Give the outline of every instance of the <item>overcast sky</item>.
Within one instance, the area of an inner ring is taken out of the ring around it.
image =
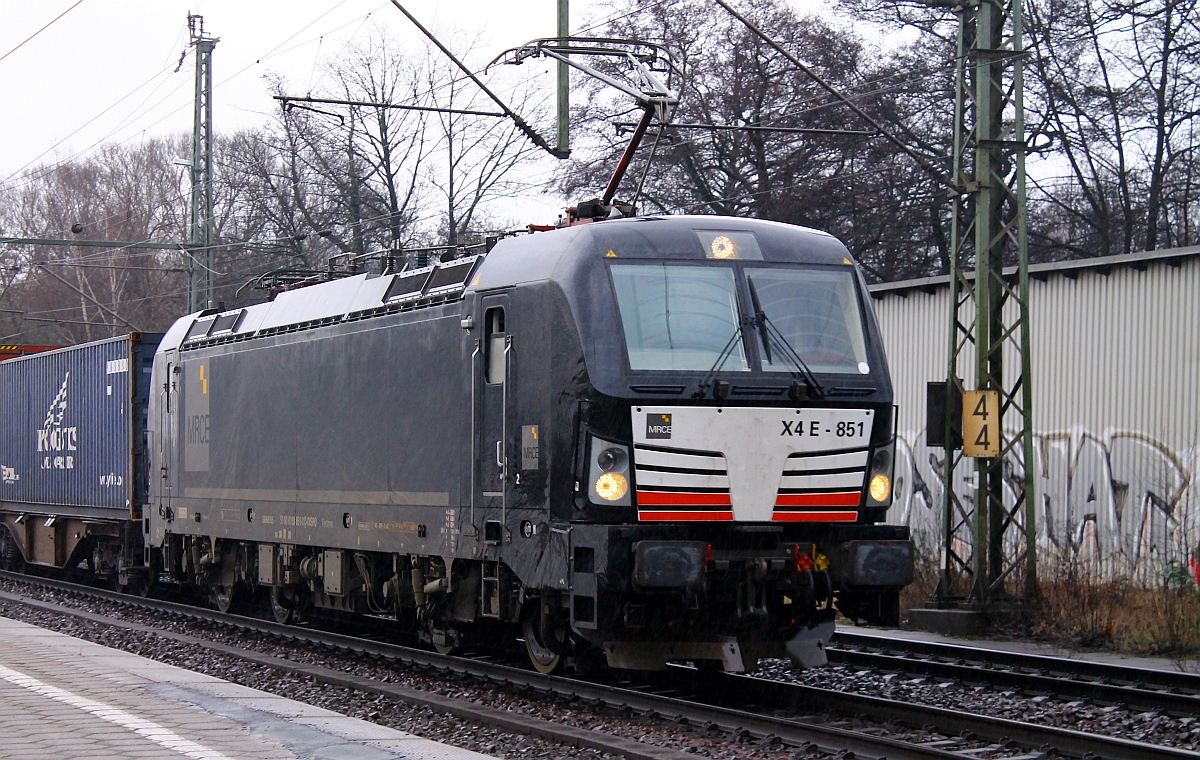
[[[319,61],[334,58],[350,44],[378,31],[419,41],[419,34],[389,1],[377,0],[0,0],[0,186],[15,179],[23,169],[85,155],[103,143],[133,143],[146,137],[191,132],[195,57],[189,54],[178,72],[181,53],[188,48],[187,13],[202,14],[206,33],[220,39],[214,50],[214,128],[221,133],[265,123],[277,107],[268,92],[267,77],[283,76],[291,93],[302,94],[327,86]],[[481,41],[468,62],[479,66],[505,49],[535,38],[555,35],[557,0],[403,0],[407,9],[441,35],[456,31]],[[614,14],[610,4],[573,0],[571,22],[576,34]],[[560,201],[534,202],[539,222],[552,221]],[[548,65],[538,75],[552,83]],[[792,0],[799,5],[817,5],[816,0]]]
[[[203,16],[207,33],[220,39],[214,51],[214,127],[221,132],[264,122],[275,107],[263,77],[282,74],[296,93],[320,88],[322,72],[316,61],[336,55],[352,39],[361,39],[376,26],[403,35],[415,34],[404,16],[385,0],[83,0],[75,7],[77,0],[0,0],[0,57],[0,128],[0,182],[28,166],[65,159],[103,142],[137,141],[144,136],[191,131],[195,59],[190,54],[178,73],[174,71],[188,40],[186,17],[189,11]],[[555,34],[556,0],[441,0],[408,0],[405,6],[427,26],[481,35],[488,57],[535,37]],[[65,10],[66,14],[18,49],[14,49]]]

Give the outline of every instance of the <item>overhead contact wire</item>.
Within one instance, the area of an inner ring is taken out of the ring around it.
[[[955,190],[955,187],[945,174],[927,161],[925,157],[921,155],[892,133],[833,85],[764,32],[747,18],[734,9],[724,0],[714,0],[718,4],[762,40],[811,78],[820,86],[872,126],[887,139],[912,158],[928,173],[940,183]]]
[[[2,61],[25,45],[81,4],[85,0],[78,0],[73,4],[49,22],[0,57],[0,61]]]

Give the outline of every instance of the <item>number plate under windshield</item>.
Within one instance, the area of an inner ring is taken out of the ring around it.
[[[664,447],[723,452],[756,450],[792,453],[842,450],[867,447],[870,438],[874,413],[870,409],[659,407],[635,407],[633,423],[635,443]]]
[[[820,417],[799,415],[793,420],[782,419],[779,434],[783,436],[836,439],[840,441],[860,439],[865,442],[870,435],[870,421],[863,419],[860,412],[850,419],[838,419],[836,415],[820,415]]]

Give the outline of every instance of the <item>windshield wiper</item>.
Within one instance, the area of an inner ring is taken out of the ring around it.
[[[715,380],[715,375],[732,354],[737,343],[741,338],[744,326],[753,322],[753,320],[738,323],[733,334],[724,347],[712,366],[704,375],[693,398],[700,398],[706,395]]]
[[[767,363],[773,363],[771,349],[771,345],[774,340],[781,353],[796,367],[797,371],[792,373],[808,385],[808,397],[815,399],[824,399],[825,391],[813,373],[790,343],[768,318],[763,309],[752,278],[746,273],[754,312],[754,321],[757,325]]]

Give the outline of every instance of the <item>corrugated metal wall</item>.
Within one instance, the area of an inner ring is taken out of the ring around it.
[[[130,338],[126,336],[0,363],[0,497],[5,503],[63,505],[100,510],[118,510],[117,516],[127,515],[131,480],[130,439],[131,423]]]
[[[1200,251],[1190,249],[1112,263],[1038,271],[1030,284],[1033,377],[1039,543],[1048,562],[1084,559],[1100,563],[1111,573],[1155,580],[1169,561],[1187,562],[1200,540],[1200,490],[1195,475],[1200,464]],[[896,389],[901,443],[897,459],[896,502],[890,517],[913,527],[915,537],[931,550],[937,545],[941,511],[940,451],[925,447],[925,383],[945,379],[949,318],[949,293],[946,284],[928,281],[909,287],[883,286],[874,290],[874,300]],[[973,359],[960,366],[960,373],[973,387]],[[970,495],[969,478],[962,478],[961,493]]]

